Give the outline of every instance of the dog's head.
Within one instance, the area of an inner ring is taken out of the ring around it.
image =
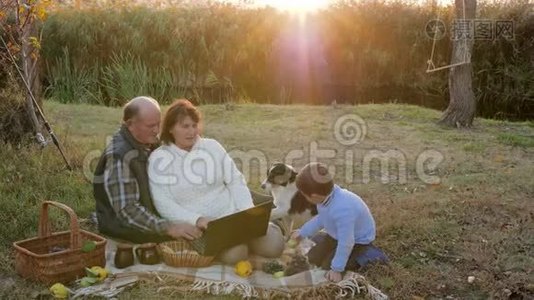
[[[296,175],[298,174],[293,168],[293,167],[286,164],[280,163],[275,163],[270,168],[267,173],[267,178],[262,182],[261,186],[265,191],[270,192],[273,187],[278,186],[286,186],[291,183],[295,181]]]

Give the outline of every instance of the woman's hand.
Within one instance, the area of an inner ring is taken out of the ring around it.
[[[327,272],[325,276],[327,280],[331,281],[336,283],[342,280],[342,273],[331,270]]]
[[[166,229],[166,233],[173,238],[177,239],[184,238],[189,240],[193,240],[201,237],[202,233],[200,229],[190,224],[184,223],[169,223],[169,224]]]
[[[201,229],[204,230],[206,230],[210,221],[211,220],[205,217],[201,217],[197,219],[196,226]]]

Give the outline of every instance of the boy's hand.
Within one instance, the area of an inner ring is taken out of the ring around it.
[[[290,240],[296,240],[294,241],[299,242],[303,239],[302,238],[300,235],[300,231],[298,230],[294,230],[296,231],[293,231],[290,237]]]
[[[328,280],[332,282],[336,282],[336,283],[342,280],[342,273],[331,270],[327,272],[325,276],[327,279]]]

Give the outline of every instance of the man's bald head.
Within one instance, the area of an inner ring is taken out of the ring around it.
[[[124,106],[123,113],[123,121],[134,138],[141,144],[154,144],[158,142],[158,138],[161,116],[160,108],[158,102],[153,98],[144,96],[140,96],[131,100]]]
[[[123,122],[126,123],[134,118],[147,112],[152,112],[156,111],[160,112],[160,108],[158,102],[154,99],[150,97],[144,96],[141,96],[134,98],[125,104],[123,110]]]

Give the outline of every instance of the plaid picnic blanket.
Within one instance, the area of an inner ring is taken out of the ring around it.
[[[358,295],[366,296],[371,299],[381,300],[388,299],[386,295],[369,283],[362,275],[349,271],[340,283],[329,283],[324,276],[326,271],[319,269],[314,269],[278,279],[262,271],[260,266],[266,259],[255,256],[248,258],[255,270],[248,278],[242,278],[235,274],[233,266],[229,266],[217,264],[204,268],[178,268],[169,266],[162,263],[154,265],[145,265],[138,263],[137,259],[133,265],[123,269],[114,268],[114,257],[118,242],[109,239],[106,248],[106,267],[114,274],[126,275],[131,274],[141,274],[157,276],[172,276],[182,283],[187,282],[189,291],[215,295],[235,294],[245,298],[255,298],[266,299],[274,297],[305,299],[312,297],[316,299],[353,298]]]

